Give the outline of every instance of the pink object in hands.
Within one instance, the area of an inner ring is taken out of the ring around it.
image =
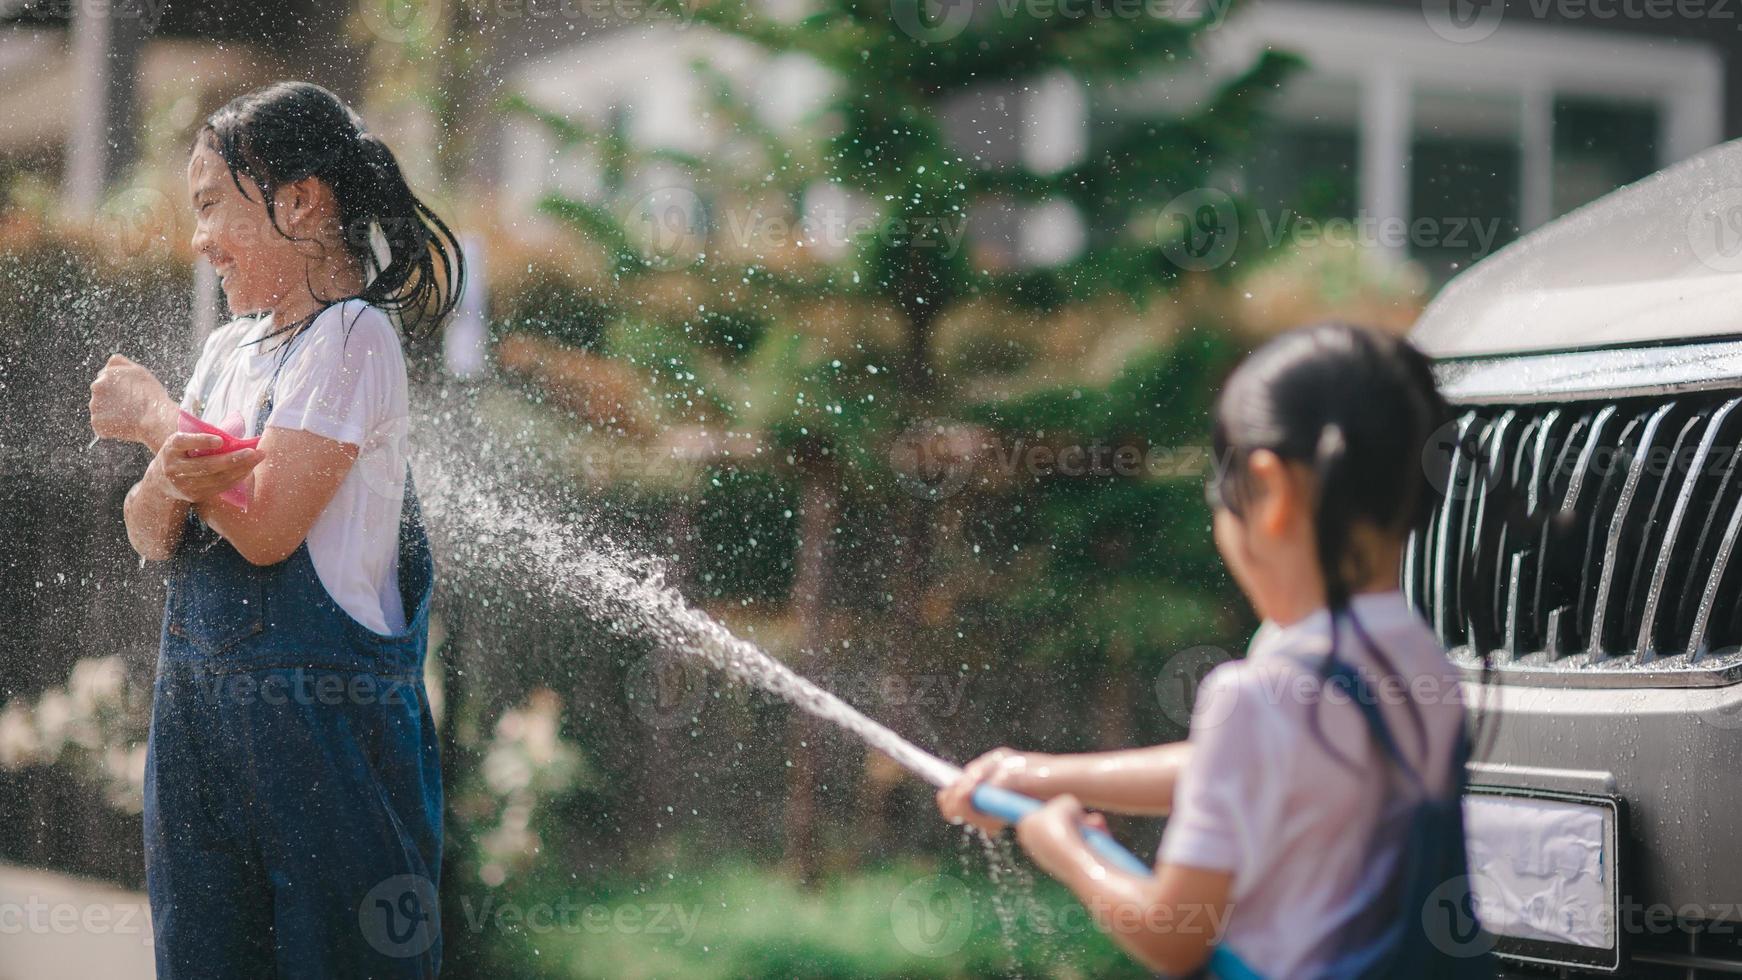
[[[190,451],[187,456],[198,457],[228,453],[244,449],[256,448],[260,437],[248,438],[239,437],[244,430],[244,422],[240,412],[233,412],[218,425],[213,425],[184,410],[179,413],[178,431],[185,433],[198,433],[219,436],[223,441],[222,445],[214,449]],[[252,474],[221,494],[219,498],[246,512],[251,492]]]

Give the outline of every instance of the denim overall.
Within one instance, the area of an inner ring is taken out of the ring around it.
[[[434,567],[409,470],[398,540],[400,585],[408,620],[405,630],[385,637],[363,626],[336,604],[317,576],[306,542],[276,566],[256,567],[190,512],[179,548],[171,559],[148,749],[144,802],[145,853],[158,978],[430,978],[438,972],[441,948],[436,891],[440,867],[443,801],[436,734],[422,681]],[[270,388],[253,430],[260,433],[271,410]]]
[[[1393,781],[1399,793],[1394,798],[1413,802],[1392,811],[1382,823],[1377,835],[1396,843],[1397,863],[1384,890],[1369,903],[1365,915],[1345,925],[1337,954],[1316,976],[1328,978],[1408,978],[1412,980],[1490,980],[1500,973],[1490,953],[1493,938],[1481,931],[1470,892],[1462,804],[1467,778],[1468,749],[1464,730],[1460,727],[1453,759],[1453,786],[1447,794],[1437,797],[1410,766],[1389,731],[1369,682],[1347,662],[1332,658],[1326,678],[1325,689],[1340,688],[1361,711],[1372,738],[1392,764],[1383,778]],[[1262,976],[1227,947],[1217,946],[1203,973],[1218,980],[1262,980]],[[1318,670],[1319,663],[1300,660],[1310,670]]]

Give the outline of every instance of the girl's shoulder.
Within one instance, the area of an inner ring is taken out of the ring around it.
[[[318,314],[309,328],[311,338],[337,336],[362,339],[372,344],[390,342],[396,348],[399,344],[398,332],[391,317],[382,309],[362,299],[349,299],[331,305]]]
[[[203,347],[204,351],[209,352],[216,350],[230,350],[241,346],[252,337],[262,318],[258,316],[240,316],[214,328],[206,336]]]
[[[396,324],[385,311],[363,300],[353,299],[334,304],[320,312],[296,340],[295,345],[303,350],[296,360],[303,362],[308,370],[318,370],[317,365],[345,365],[349,369],[357,369],[369,363],[385,366],[403,364],[404,352]]]

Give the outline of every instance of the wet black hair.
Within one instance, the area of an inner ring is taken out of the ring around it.
[[[1406,340],[1348,324],[1333,323],[1304,328],[1281,335],[1256,350],[1231,374],[1215,406],[1212,438],[1216,464],[1207,493],[1213,505],[1241,514],[1255,492],[1246,465],[1253,451],[1269,450],[1283,460],[1310,466],[1316,481],[1313,522],[1330,623],[1331,648],[1321,667],[1325,680],[1337,666],[1337,625],[1346,618],[1390,682],[1398,673],[1349,608],[1351,584],[1376,570],[1360,566],[1365,557],[1351,550],[1351,531],[1361,523],[1403,537],[1426,526],[1446,485],[1450,456],[1424,451],[1453,420],[1453,413],[1437,388],[1428,358]],[[1412,704],[1411,716],[1420,745],[1426,746],[1425,724]]]
[[[365,285],[355,297],[322,298],[329,305],[356,297],[389,312],[409,335],[418,336],[432,329],[453,310],[465,285],[465,264],[458,241],[445,222],[412,192],[393,153],[377,136],[367,131],[360,117],[328,89],[308,82],[281,82],[235,98],[212,114],[197,131],[194,145],[207,144],[226,162],[237,189],[250,198],[241,178],[249,177],[262,189],[266,211],[274,229],[289,239],[275,217],[275,192],[283,186],[313,176],[327,185],[335,196],[344,246],[363,271]],[[275,327],[273,335],[299,332],[312,318]],[[385,245],[385,262],[375,246],[377,234]]]

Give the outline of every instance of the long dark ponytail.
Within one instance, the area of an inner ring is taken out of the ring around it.
[[[1405,340],[1344,324],[1325,324],[1283,334],[1254,352],[1232,373],[1216,405],[1213,432],[1218,487],[1216,496],[1238,514],[1250,499],[1251,486],[1243,464],[1253,450],[1266,449],[1283,459],[1312,467],[1315,476],[1314,531],[1330,620],[1330,650],[1320,669],[1324,680],[1337,668],[1338,625],[1347,620],[1382,672],[1382,684],[1401,678],[1350,608],[1351,584],[1377,570],[1361,567],[1364,556],[1351,548],[1352,531],[1360,524],[1401,535],[1426,526],[1446,477],[1435,454],[1423,452],[1435,434],[1452,420],[1452,411],[1439,393],[1427,358]],[[1420,746],[1428,743],[1422,714],[1411,703],[1410,714]]]
[[[268,218],[281,235],[275,212],[275,193],[280,187],[312,176],[324,182],[335,195],[344,246],[363,271],[365,284],[356,297],[325,298],[332,302],[357,297],[392,314],[408,334],[418,336],[435,326],[453,310],[465,285],[465,263],[457,240],[447,225],[412,192],[392,151],[333,92],[310,82],[281,82],[234,99],[209,116],[194,138],[210,146],[227,164],[238,190],[249,197],[241,178],[250,177],[262,190]],[[273,335],[300,330],[312,320],[277,326]],[[385,262],[377,248],[377,236],[384,247]]]

